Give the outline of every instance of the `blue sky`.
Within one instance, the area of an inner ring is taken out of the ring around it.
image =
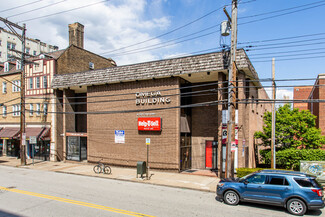
[[[85,25],[85,49],[113,58],[120,65],[149,61],[199,53],[218,51],[220,46],[219,23],[227,18],[221,8],[226,5],[232,4],[230,0],[112,0],[104,2],[97,0],[44,0],[40,1],[32,0],[0,0],[1,5],[0,16],[21,24],[25,22],[27,26],[27,37],[37,38],[52,45],[56,45],[63,49],[68,46],[68,23],[80,22]],[[323,37],[325,40],[324,18],[325,1],[312,0],[239,0],[238,11],[238,47],[247,49],[246,45],[259,46],[250,48],[247,52],[260,78],[271,78],[271,58],[276,57],[276,79],[293,79],[316,78],[318,74],[325,73],[324,67],[322,67],[325,57],[311,58],[317,56],[325,56],[325,47]],[[277,85],[298,85],[313,84],[313,81],[302,81],[298,82],[282,82]],[[284,93],[290,95],[291,88],[282,88]],[[46,16],[68,10],[71,11],[51,16]],[[193,23],[183,28],[176,29],[192,22]],[[281,59],[303,58],[296,60],[285,60]],[[273,49],[278,46],[288,46],[288,47]],[[13,9],[12,8],[27,4],[29,5]],[[83,8],[75,10],[79,6],[88,6]],[[192,21],[204,16],[205,17],[195,22]],[[231,14],[231,8],[227,6],[227,10]],[[229,44],[230,36],[225,40]],[[241,24],[250,21],[255,21],[247,24]],[[263,56],[267,58],[255,59]],[[160,49],[148,49],[156,47]],[[269,17],[273,18],[261,20]],[[168,34],[171,30],[176,30]],[[174,40],[181,37],[182,39]],[[188,40],[195,37],[196,39]]]

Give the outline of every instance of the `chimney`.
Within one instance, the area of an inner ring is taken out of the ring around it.
[[[78,47],[83,48],[84,40],[84,26],[81,24],[77,22],[76,23],[70,24],[69,25],[69,45],[73,45],[72,44]]]

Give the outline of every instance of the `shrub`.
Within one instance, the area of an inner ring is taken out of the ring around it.
[[[286,169],[290,169],[299,170],[300,166],[300,161],[325,161],[325,150],[319,149],[296,149],[290,148],[292,149],[286,149],[280,150],[276,152],[276,161],[277,167]],[[266,163],[270,163],[271,156],[271,152],[268,148],[268,150],[264,150],[260,151],[260,153],[265,162]]]
[[[245,176],[251,173],[261,170],[263,170],[263,168],[238,168],[236,169],[237,171],[237,177],[240,178]]]

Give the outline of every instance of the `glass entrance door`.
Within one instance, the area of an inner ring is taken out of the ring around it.
[[[72,136],[68,136],[67,139],[67,146],[66,150],[67,156],[67,160],[81,161],[87,159],[87,137]]]

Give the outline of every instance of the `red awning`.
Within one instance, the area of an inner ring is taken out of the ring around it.
[[[0,138],[12,138],[18,135],[16,134],[19,134],[20,130],[20,128],[14,127],[13,127],[7,127],[3,128],[0,132]]]
[[[45,128],[43,132],[41,134],[39,138],[43,140],[50,140],[50,128]]]
[[[38,138],[46,128],[44,127],[26,127],[25,131],[26,135],[26,139],[29,139],[29,137],[34,136]],[[19,138],[20,138],[20,134],[16,136],[18,137]]]

